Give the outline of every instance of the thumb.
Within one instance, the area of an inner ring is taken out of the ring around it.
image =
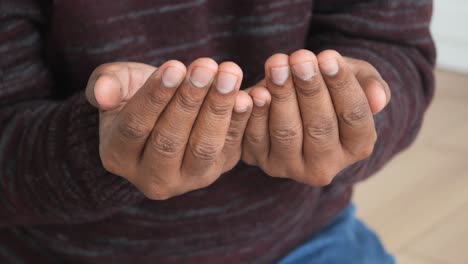
[[[345,59],[353,72],[355,76],[362,88],[367,98],[373,114],[376,114],[383,110],[388,104],[390,100],[391,96],[391,91],[387,83],[381,76],[377,69],[369,63],[365,61],[347,57]]]
[[[112,110],[120,106],[124,102],[131,98],[143,85],[148,78],[156,69],[155,67],[146,64],[129,62],[115,62],[101,65],[94,70],[89,79],[86,89],[86,96],[90,104],[101,110]]]
[[[371,109],[373,114],[376,114],[382,111],[388,104],[390,100],[390,90],[387,83],[383,79],[368,78],[364,80],[358,80],[362,87],[366,96]]]

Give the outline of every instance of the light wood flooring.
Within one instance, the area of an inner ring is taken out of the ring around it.
[[[388,250],[397,255],[398,263],[405,264],[468,264],[468,76],[438,70],[436,96],[426,116],[422,130],[414,145],[399,155],[375,176],[357,186],[354,200],[358,206],[358,213],[365,222],[379,233]]]

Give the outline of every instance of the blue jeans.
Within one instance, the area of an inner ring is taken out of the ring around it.
[[[356,218],[356,210],[354,205],[350,205],[327,227],[312,238],[304,243],[280,260],[278,264],[395,264],[395,259],[385,251],[377,235]]]

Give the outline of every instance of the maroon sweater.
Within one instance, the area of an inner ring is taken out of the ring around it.
[[[284,255],[323,227],[349,203],[353,184],[371,175],[412,142],[421,124],[424,112],[433,94],[433,68],[435,52],[429,29],[432,6],[431,0],[186,0],[101,0],[62,1],[40,0],[0,0],[0,263],[199,263],[270,262]],[[99,64],[116,61],[135,61],[158,65],[171,58],[188,63],[201,56],[213,57],[217,62],[232,60],[241,66],[245,73],[244,88],[262,78],[263,65],[267,57],[277,52],[289,53],[305,47],[315,52],[328,48],[335,49],[345,55],[369,61],[379,70],[392,89],[392,101],[385,111],[375,117],[379,137],[375,151],[371,157],[348,168],[338,175],[330,186],[317,188],[291,181],[271,178],[258,169],[241,163],[209,187],[164,201],[148,201],[128,181],[104,171],[98,153],[98,112],[86,102],[83,90],[91,72]]]

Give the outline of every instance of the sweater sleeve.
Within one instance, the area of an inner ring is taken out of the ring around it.
[[[65,100],[53,100],[56,89],[52,74],[42,57],[43,41],[41,33],[46,24],[40,8],[33,3],[25,0],[2,0],[0,5],[0,226],[31,225],[58,223],[73,223],[91,221],[111,214],[122,207],[139,201],[144,198],[129,182],[104,170],[99,158],[98,125],[98,111],[87,103],[83,93],[77,94]]]
[[[392,100],[384,111],[375,116],[375,121],[378,137],[374,152],[369,158],[353,165],[344,170],[334,180],[350,184],[365,179],[377,171],[396,154],[411,144],[414,140],[421,126],[424,113],[432,98],[434,89],[434,78],[435,48],[429,29],[432,12],[432,0],[409,1],[401,0],[318,0],[314,8],[307,45],[309,49],[318,52],[327,49],[333,49],[339,51],[342,55],[367,61],[375,67],[389,84],[392,94]]]

